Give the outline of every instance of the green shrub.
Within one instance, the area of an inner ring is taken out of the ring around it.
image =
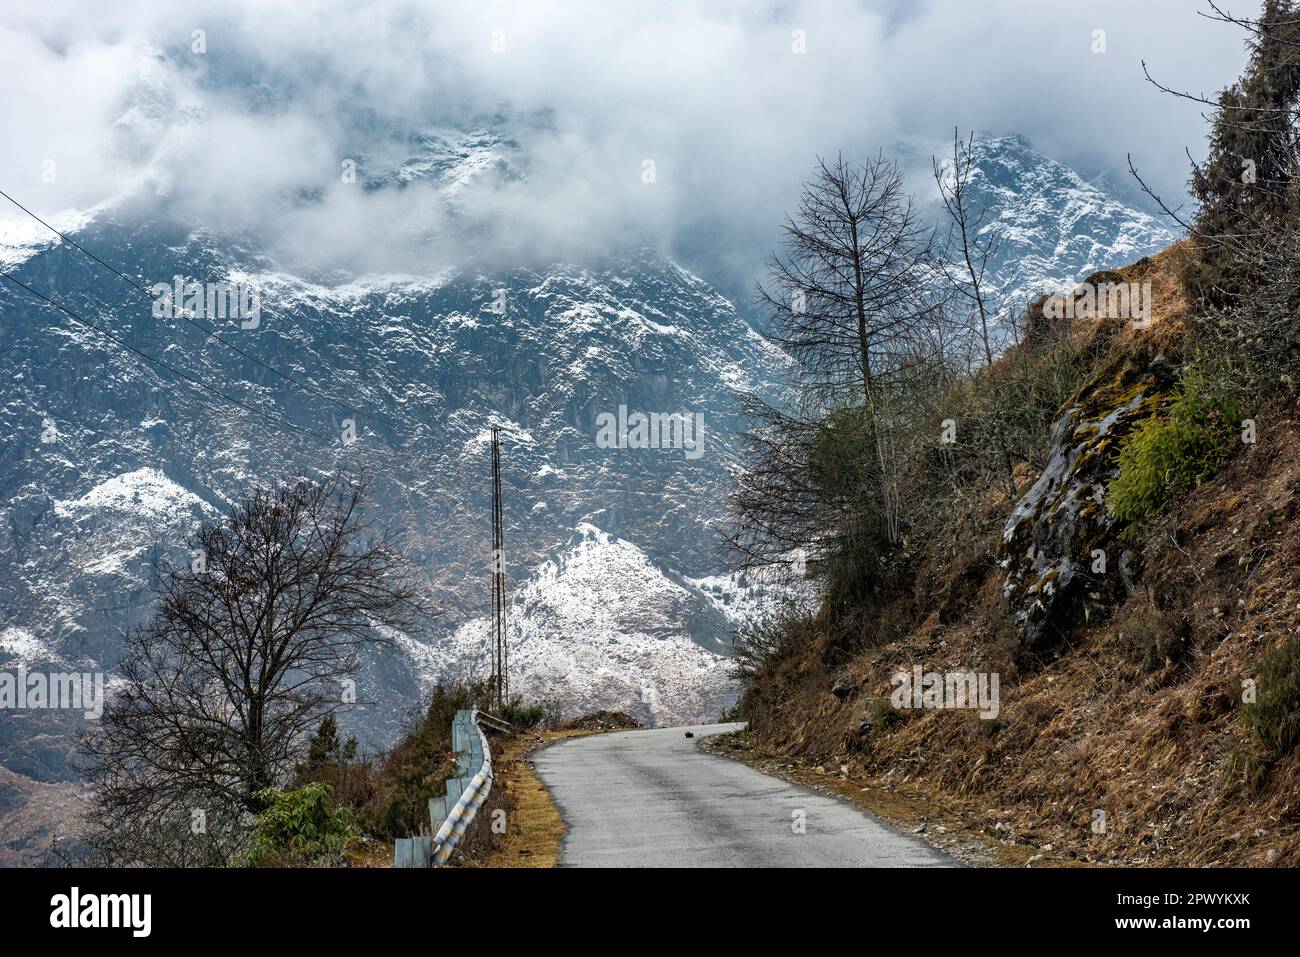
[[[357,821],[367,835],[382,839],[402,837],[420,832],[420,827],[429,825],[428,800],[445,793],[445,779],[453,774],[454,764],[450,728],[456,711],[488,706],[491,691],[485,682],[469,684],[451,683],[438,685],[423,716],[413,724],[400,742],[378,763],[372,796],[357,812]]]
[[[307,760],[296,767],[296,786],[319,780],[322,772],[330,768],[340,767],[356,760],[358,743],[355,737],[350,737],[345,741],[339,738],[337,722],[333,715],[326,715],[317,731],[308,742]]]
[[[874,698],[870,704],[870,722],[872,727],[878,729],[886,729],[901,719],[901,714],[893,705],[889,698]]]
[[[309,741],[305,760],[299,764],[293,787],[324,786],[334,806],[344,810],[353,829],[371,839],[385,840],[417,834],[430,826],[428,801],[445,793],[447,779],[456,773],[456,756],[452,749],[451,724],[458,711],[478,708],[496,713],[489,684],[483,681],[471,683],[451,682],[437,685],[427,709],[411,721],[401,740],[390,751],[376,756],[361,756],[355,739],[342,739],[334,718],[327,717]],[[554,705],[546,702],[525,703],[522,697],[514,697],[500,709],[500,716],[520,730],[553,724]]]
[[[1109,485],[1108,500],[1110,511],[1120,520],[1136,524],[1158,514],[1172,499],[1194,487],[1205,477],[1218,469],[1231,453],[1237,432],[1238,411],[1234,403],[1206,387],[1202,378],[1193,370],[1184,373],[1167,410],[1144,421],[1125,442],[1118,455],[1120,473]]]
[[[1257,680],[1257,697],[1255,702],[1244,705],[1242,715],[1246,728],[1262,749],[1266,763],[1272,764],[1290,752],[1300,740],[1300,637],[1288,636],[1281,643],[1264,654],[1258,665]]]
[[[537,727],[547,719],[547,705],[543,702],[524,704],[522,697],[517,696],[504,703],[499,716],[504,720],[508,722],[517,730],[527,729]]]
[[[338,857],[345,843],[354,833],[347,809],[332,806],[329,786],[321,783],[312,783],[294,791],[262,790],[256,796],[267,806],[257,815],[253,838],[244,862],[250,867],[311,863],[324,858]]]

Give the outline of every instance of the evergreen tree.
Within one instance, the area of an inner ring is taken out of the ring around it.
[[[1200,206],[1194,225],[1201,260],[1190,278],[1199,293],[1217,301],[1230,296],[1250,281],[1255,253],[1294,209],[1293,178],[1297,168],[1296,108],[1300,102],[1300,13],[1295,0],[1267,0],[1257,20],[1232,20],[1249,31],[1249,61],[1242,77],[1219,95],[1205,163],[1194,167],[1190,187]]]
[[[355,738],[349,738],[346,743],[342,742],[338,734],[337,721],[333,715],[327,715],[322,721],[318,729],[308,742],[307,762],[299,770],[300,777],[309,780],[324,767],[343,764],[355,759],[358,743]]]

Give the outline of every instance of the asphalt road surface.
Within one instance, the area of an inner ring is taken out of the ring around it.
[[[957,865],[955,861],[916,838],[899,833],[849,802],[771,777],[732,760],[707,754],[698,748],[700,737],[738,729],[741,725],[725,724],[600,734],[554,743],[534,756],[535,768],[555,799],[568,827],[560,861],[561,866],[815,867],[820,866],[940,867]]]

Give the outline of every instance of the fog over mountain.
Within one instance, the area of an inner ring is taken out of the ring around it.
[[[1140,57],[1170,84],[1194,90],[1217,90],[1235,75],[1241,64],[1186,2],[1043,4],[1023,0],[769,4],[667,0],[651,15],[619,4],[573,3],[552,9],[526,3],[434,4],[371,0],[342,8],[315,0],[283,6],[243,0],[213,9],[197,0],[169,4],[19,1],[0,14],[0,50],[14,84],[0,111],[10,138],[0,164],[0,182],[48,212],[91,207],[144,183],[168,216],[233,237],[252,235],[275,256],[298,269],[431,272],[453,262],[583,258],[646,240],[743,298],[794,192],[820,152],[862,157],[909,134],[943,145],[954,127],[1024,134],[1049,156],[1079,169],[1120,173],[1130,151],[1164,195],[1183,196],[1186,147],[1204,150],[1196,110],[1171,110],[1142,78]],[[411,130],[477,128],[504,119],[527,157],[528,184],[471,183],[455,215],[424,191],[374,192],[341,181],[341,164],[355,162],[361,184],[402,157]]]

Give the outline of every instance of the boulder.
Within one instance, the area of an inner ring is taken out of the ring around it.
[[[1117,523],[1104,504],[1108,484],[1118,473],[1117,454],[1123,442],[1144,419],[1157,412],[1167,396],[1168,378],[1127,358],[1107,367],[1076,394],[1053,425],[1048,461],[1034,484],[1015,505],[1004,527],[1001,565],[1008,573],[1002,590],[1025,648],[1040,646],[1064,634],[1077,622],[1083,600],[1108,602],[1132,588],[1134,557],[1119,545]]]

